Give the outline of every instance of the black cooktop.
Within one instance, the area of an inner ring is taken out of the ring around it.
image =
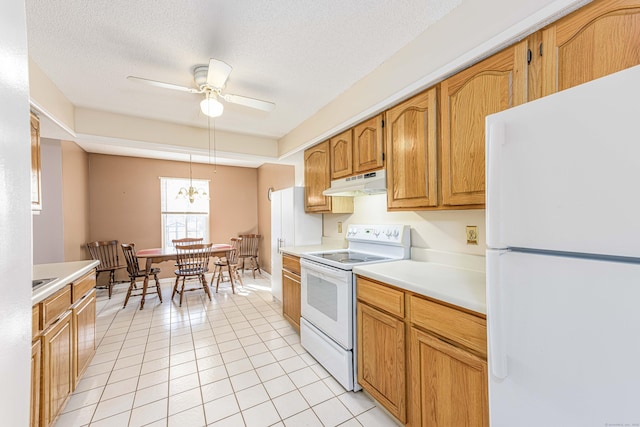
[[[316,253],[312,254],[317,257],[341,263],[346,264],[353,264],[357,263],[379,261],[388,259],[387,257],[379,256],[356,252],[350,251],[340,251],[336,252]]]

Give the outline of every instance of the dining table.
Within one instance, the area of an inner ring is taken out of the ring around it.
[[[159,263],[173,260],[177,260],[177,252],[175,247],[168,247],[166,248],[159,248],[141,249],[136,251],[136,255],[139,259],[143,258],[146,259],[145,268],[145,272],[140,309],[144,308],[145,299],[149,278],[149,274],[154,263]],[[229,253],[235,248],[228,244],[213,244],[211,255],[217,257],[225,257],[230,258]],[[229,271],[229,276],[232,283],[233,283],[233,275]]]

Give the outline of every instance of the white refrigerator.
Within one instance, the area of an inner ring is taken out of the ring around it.
[[[561,426],[592,427],[640,425],[640,67],[635,67],[494,115],[487,117],[487,302],[490,425],[494,427]]]
[[[281,247],[316,245],[321,244],[322,234],[322,214],[307,214],[304,210],[304,187],[292,187],[271,192],[271,272],[272,296],[282,302],[282,258],[280,250]]]

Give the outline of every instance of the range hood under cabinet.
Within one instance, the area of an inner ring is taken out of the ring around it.
[[[323,196],[356,196],[377,194],[386,193],[386,170],[375,171],[353,176],[331,181],[331,187],[323,192]]]

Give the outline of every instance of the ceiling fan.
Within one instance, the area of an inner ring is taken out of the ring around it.
[[[211,117],[219,117],[223,112],[224,107],[220,100],[268,112],[272,112],[275,107],[274,103],[244,96],[231,94],[222,93],[232,70],[231,66],[223,61],[211,58],[208,65],[198,66],[194,68],[194,78],[197,88],[187,87],[143,78],[134,76],[128,76],[127,79],[159,87],[187,92],[197,94],[204,94],[205,98],[201,101],[200,106],[203,113]]]

